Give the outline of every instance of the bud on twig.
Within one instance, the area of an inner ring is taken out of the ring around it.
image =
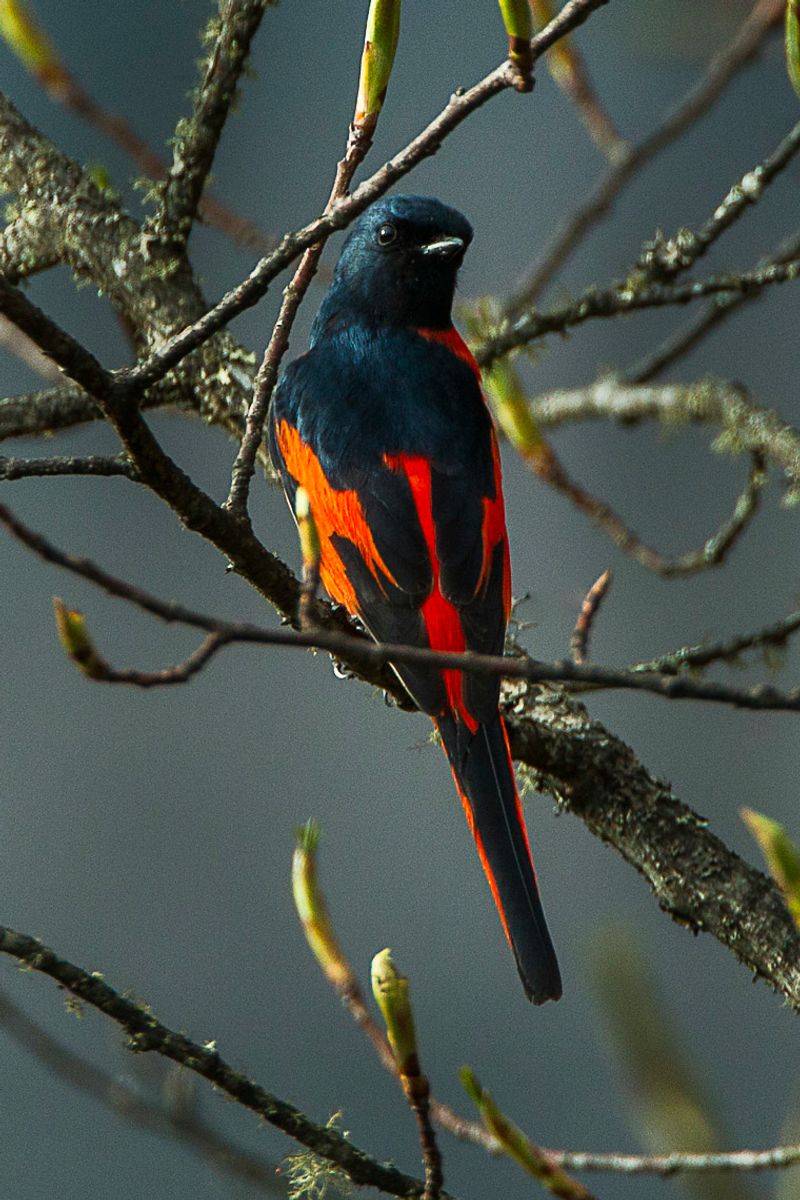
[[[305,488],[298,486],[295,497],[295,513],[299,535],[303,567],[303,576],[299,607],[299,616],[301,628],[307,628],[312,622],[313,606],[319,585],[321,549],[317,528],[314,519],[309,496]]]
[[[388,948],[373,957],[371,968],[371,980],[373,993],[386,1025],[388,1039],[401,1075],[414,1077],[420,1073],[413,1016],[410,1001],[408,979],[398,973],[392,959],[391,952]]]
[[[399,37],[401,2],[397,0],[371,0],[367,21],[353,125],[369,138],[373,133],[386,95]]]
[[[96,650],[88,632],[85,619],[80,611],[68,609],[60,598],[54,596],[53,604],[56,628],[60,642],[67,655],[88,678],[100,679],[105,677],[105,664]]]
[[[531,91],[533,87],[532,71],[533,63],[530,44],[533,34],[533,26],[529,0],[498,0],[508,38],[508,57],[516,70],[517,78],[515,85],[517,90],[525,92]]]
[[[499,1142],[504,1152],[530,1174],[536,1178],[554,1195],[566,1200],[593,1200],[592,1194],[580,1183],[555,1164],[550,1156],[540,1147],[536,1145],[500,1110],[490,1093],[483,1088],[469,1067],[464,1065],[459,1074],[464,1089],[475,1104],[487,1129]]]
[[[297,831],[297,843],[292,860],[292,887],[294,902],[310,947],[330,983],[339,990],[347,987],[351,979],[351,972],[335,937],[327,907],[318,882],[316,862],[316,852],[321,830],[315,820],[311,819]]]
[[[800,927],[800,856],[797,849],[780,824],[764,815],[744,806],[739,812],[758,844],[766,861],[769,872],[782,892],[795,923]]]

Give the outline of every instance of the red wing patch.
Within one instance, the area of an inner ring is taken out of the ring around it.
[[[354,490],[339,490],[331,486],[313,449],[303,442],[297,429],[283,419],[276,430],[277,441],[287,471],[308,493],[321,548],[320,567],[321,578],[330,596],[354,614],[359,612],[358,597],[332,541],[334,535],[342,536],[352,542],[383,592],[385,579],[394,584],[395,580],[378,550],[366,519],[358,493]]]
[[[416,332],[426,340],[435,342],[444,346],[459,359],[469,366],[481,385],[481,373],[480,368],[468,346],[456,328],[452,326],[448,329],[417,328]]]
[[[428,550],[433,576],[433,585],[430,593],[421,606],[422,617],[427,631],[430,648],[438,651],[463,653],[467,647],[458,609],[442,594],[431,495],[431,473],[429,461],[423,456],[400,455],[384,455],[384,462],[391,470],[404,473],[408,480],[420,524]],[[474,733],[479,726],[465,706],[462,687],[463,675],[458,670],[444,669],[442,673],[450,708],[461,717],[469,730]]]
[[[511,586],[510,557],[506,527],[500,458],[496,435],[492,430],[492,452],[494,472],[494,498],[483,497],[483,517],[482,524],[483,554],[482,567],[477,590],[485,586],[488,581],[495,549],[501,542],[504,546],[503,577],[503,609],[507,623],[511,610]]]

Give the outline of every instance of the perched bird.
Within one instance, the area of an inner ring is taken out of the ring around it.
[[[332,282],[314,322],[308,351],[289,365],[276,391],[269,421],[270,449],[292,509],[298,484],[307,490],[321,546],[320,576],[330,596],[359,618],[377,640],[443,650],[501,654],[510,610],[511,584],[499,455],[493,423],[481,391],[479,367],[452,323],[451,311],[458,270],[473,234],[466,218],[433,198],[395,196],[375,202],[354,224],[344,244]],[[542,910],[503,720],[498,709],[499,678],[402,663],[394,669],[418,708],[432,717],[440,734],[473,836],[528,998],[537,1004],[561,996],[560,974]]]

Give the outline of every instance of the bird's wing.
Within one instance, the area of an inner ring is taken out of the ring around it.
[[[433,394],[426,398],[414,393],[418,427],[394,424],[374,429],[386,407],[363,405],[349,429],[353,404],[336,419],[331,414],[330,393],[319,394],[331,382],[311,354],[293,363],[276,396],[270,423],[271,452],[291,501],[299,484],[307,490],[321,545],[321,577],[330,595],[362,620],[377,640],[454,651],[502,652],[510,598],[510,579],[498,451],[494,431],[473,372],[449,352],[436,349],[435,370],[418,373]],[[431,714],[454,710],[470,727],[496,713],[498,688],[496,679],[401,665],[396,671],[420,708]],[[438,439],[423,427],[426,413],[453,398],[461,417],[449,439]],[[374,377],[363,388],[376,388]]]

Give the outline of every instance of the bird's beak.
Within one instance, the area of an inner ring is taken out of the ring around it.
[[[465,245],[464,240],[458,237],[445,237],[424,245],[420,248],[423,255],[445,260],[451,259],[463,252]]]

